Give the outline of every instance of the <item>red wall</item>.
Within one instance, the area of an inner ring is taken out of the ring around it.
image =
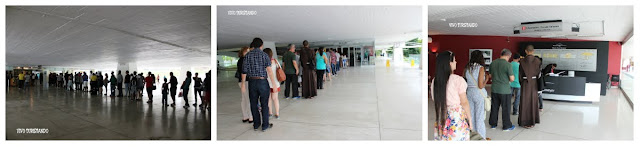
[[[432,43],[429,43],[429,52],[433,51],[438,52],[448,50],[454,52],[457,63],[455,74],[462,75],[463,70],[462,70],[469,60],[469,49],[493,49],[493,60],[499,58],[500,51],[504,48],[510,49],[514,53],[516,53],[520,42],[533,42],[531,41],[542,42],[567,41],[588,41],[586,40],[560,39],[540,38],[518,37],[494,36],[480,36],[458,35],[429,35],[432,39]],[[610,74],[619,74],[621,53],[621,46],[616,42],[610,42],[609,47],[610,47],[609,54],[609,66],[608,70]],[[435,54],[429,53],[429,58],[428,62],[429,66],[429,75],[432,76],[435,74]]]
[[[608,74],[613,75],[620,75],[621,65],[621,45],[619,42],[615,42],[611,41],[613,42],[609,42],[609,47],[608,70]]]

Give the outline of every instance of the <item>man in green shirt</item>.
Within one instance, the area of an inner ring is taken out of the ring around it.
[[[298,90],[298,80],[297,75],[299,74],[298,65],[296,61],[296,55],[294,54],[295,50],[295,45],[293,44],[289,44],[288,46],[289,50],[284,54],[283,59],[283,64],[284,62],[283,68],[286,75],[285,92],[285,98],[289,100],[289,92],[291,88],[293,93],[292,96],[294,98],[300,98]]]
[[[511,95],[510,82],[513,82],[515,78],[514,73],[512,67],[508,61],[512,54],[510,50],[506,49],[502,49],[500,58],[495,60],[491,63],[489,68],[490,78],[492,79],[492,83],[491,87],[492,97],[490,117],[489,123],[492,129],[495,129],[497,126],[499,109],[502,107],[502,127],[503,131],[510,131],[515,129],[510,120],[510,113]]]
[[[519,80],[514,80],[514,81],[510,83],[512,94],[512,96],[516,96],[513,98],[515,99],[514,102],[513,106],[512,115],[518,115],[518,109],[520,101],[521,90],[520,89],[520,84]],[[519,77],[519,69],[520,64],[519,62],[521,57],[520,54],[516,53],[513,55],[513,59],[511,63],[512,68],[514,75],[514,77]]]

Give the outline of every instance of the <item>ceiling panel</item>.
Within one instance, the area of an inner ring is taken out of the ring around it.
[[[114,68],[119,63],[135,62],[139,65],[169,67],[173,66],[178,67],[186,65],[199,66],[210,66],[211,47],[210,6],[86,6],[43,6],[8,6],[7,10],[7,32],[7,65],[32,65],[82,67],[94,67],[98,66]],[[171,61],[176,63],[165,63]]]
[[[604,36],[598,37],[584,37],[570,36],[566,38],[573,39],[598,40],[609,41],[621,41],[632,31],[633,23],[633,6],[429,6],[428,13],[429,35],[437,35],[441,34],[456,35],[481,35],[504,36],[526,36],[521,34],[517,35],[513,35],[513,28],[523,22],[551,20],[560,20],[571,23],[588,22],[604,21]],[[478,28],[457,28],[449,27],[448,23],[478,23]],[[539,36],[527,36],[528,37],[541,37]]]
[[[219,50],[233,48],[237,48],[248,45],[254,37],[260,37],[266,41],[274,41],[278,45],[285,45],[290,43],[301,44],[303,40],[309,40],[313,46],[318,43],[329,44],[338,44],[341,42],[364,42],[389,43],[406,41],[421,36],[422,26],[422,13],[421,6],[218,6],[217,11],[217,39],[218,37],[217,46]],[[257,15],[249,16],[229,15],[227,11],[241,11],[239,10],[256,11]]]

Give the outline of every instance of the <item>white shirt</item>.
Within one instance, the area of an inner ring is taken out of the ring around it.
[[[274,63],[277,62],[275,59],[271,59],[271,64],[270,68],[272,69],[272,73],[274,77],[277,77],[277,72],[276,70],[279,64]],[[272,88],[278,88],[280,87],[280,83],[279,83],[276,78],[276,83],[272,83],[272,80],[267,76],[268,77],[267,80],[269,84],[269,87]]]

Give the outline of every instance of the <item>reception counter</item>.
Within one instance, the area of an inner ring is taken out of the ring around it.
[[[545,84],[545,89],[543,89],[542,96],[543,99],[570,101],[594,102],[598,102],[600,98],[600,83],[586,83],[586,77],[576,77],[560,76],[556,77],[552,76],[544,76]]]
[[[631,103],[634,103],[634,83],[634,79],[633,72],[630,72],[622,71],[620,77],[620,87],[630,99]]]

